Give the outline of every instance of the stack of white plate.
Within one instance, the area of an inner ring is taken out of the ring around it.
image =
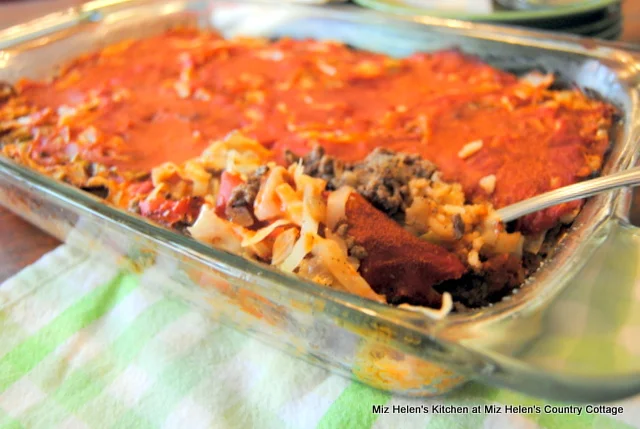
[[[622,34],[621,0],[556,1],[556,6],[537,6],[533,3],[546,3],[542,1],[510,0],[352,0],[361,6],[389,13],[419,16],[433,16],[445,18],[505,24],[547,30],[563,32],[602,39],[615,40]]]

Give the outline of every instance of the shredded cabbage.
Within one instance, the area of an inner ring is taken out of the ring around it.
[[[215,212],[215,208],[207,204],[203,205],[198,217],[193,225],[186,230],[197,240],[209,243],[228,251],[240,254],[242,250],[241,243],[243,234],[237,232],[242,230],[243,228],[221,218]]]
[[[408,310],[414,312],[420,313],[430,318],[438,320],[442,319],[452,311],[453,307],[453,301],[451,296],[448,292],[444,292],[442,296],[442,304],[440,309],[433,309],[428,307],[424,307],[414,306],[407,304],[402,304],[397,307]]]
[[[277,236],[274,242],[272,250],[272,257],[271,264],[276,266],[282,264],[287,257],[292,253],[295,244],[298,237],[298,232],[297,228],[289,228]]]
[[[218,141],[209,146],[201,155],[200,159],[205,167],[217,170],[221,170],[226,169],[230,172],[240,174],[245,180],[247,175],[251,173],[261,166],[267,164],[272,158],[272,153],[257,141],[246,137],[238,132],[231,132],[224,140]]]
[[[334,230],[340,221],[346,218],[346,205],[349,197],[353,189],[347,186],[343,186],[334,192],[330,193],[327,200],[327,225],[330,230]]]
[[[367,282],[347,260],[347,256],[336,242],[330,240],[317,237],[312,250],[314,254],[320,258],[324,263],[332,274],[345,289],[352,293],[375,301],[384,303],[387,300],[382,296],[375,293]]]
[[[279,268],[284,271],[292,272],[299,266],[301,262],[307,255],[312,250],[316,236],[313,234],[308,233],[306,234],[301,234],[288,257],[280,264]]]
[[[262,228],[255,232],[247,231],[245,236],[241,243],[241,247],[245,247],[257,244],[263,240],[277,228],[281,226],[291,223],[287,220],[283,219],[280,219]]]
[[[260,188],[254,203],[254,215],[259,220],[265,220],[272,219],[281,215],[282,213],[282,203],[275,189],[281,184],[286,183],[285,178],[287,174],[287,170],[280,166],[276,166],[270,170],[266,179]]]

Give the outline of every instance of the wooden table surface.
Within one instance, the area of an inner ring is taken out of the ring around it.
[[[0,208],[0,257],[0,282],[11,276],[26,266],[34,262],[44,254],[59,245],[59,241],[27,223],[7,210]],[[47,0],[13,1],[0,0],[0,28],[15,22],[37,16],[41,14],[80,2],[76,0]],[[623,2],[624,24],[624,32],[621,40],[628,42],[640,44],[640,0],[627,0]],[[636,200],[640,203],[640,195],[636,194]]]

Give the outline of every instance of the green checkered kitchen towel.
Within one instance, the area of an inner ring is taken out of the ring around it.
[[[133,274],[103,255],[90,255],[63,245],[0,286],[0,428],[278,428],[566,428],[640,428],[640,397],[619,403],[625,411],[615,416],[582,413],[579,417],[545,413],[526,415],[497,413],[460,415],[430,414],[372,414],[372,405],[430,406],[441,403],[467,405],[504,404],[543,405],[543,401],[472,383],[445,397],[430,399],[397,397],[364,386],[285,355],[237,332],[208,320],[182,303],[160,296],[145,273]]]

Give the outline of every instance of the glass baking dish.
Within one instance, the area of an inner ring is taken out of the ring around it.
[[[592,197],[574,223],[569,234],[535,276],[519,292],[490,307],[467,314],[455,314],[439,321],[310,283],[271,268],[216,249],[112,207],[93,196],[0,158],[0,204],[71,245],[102,252],[116,252],[135,269],[146,269],[161,274],[157,287],[222,321],[297,356],[377,388],[414,396],[439,395],[471,379],[552,399],[572,401],[610,401],[640,392],[640,360],[615,340],[621,333],[640,332],[638,320],[627,316],[634,296],[640,233],[626,222],[630,199],[627,190]],[[285,6],[272,3],[217,1],[96,1],[0,31],[0,79],[12,82],[21,77],[41,78],[53,73],[58,65],[82,53],[123,39],[147,36],[180,24],[216,29],[226,35],[336,39],[357,47],[399,56],[415,52],[455,47],[479,56],[496,67],[517,72],[538,69],[556,73],[560,81],[589,90],[619,107],[621,119],[603,172],[616,172],[637,162],[640,131],[638,116],[640,65],[635,54],[611,43],[447,20],[394,18],[367,11],[349,11],[343,7]]]

